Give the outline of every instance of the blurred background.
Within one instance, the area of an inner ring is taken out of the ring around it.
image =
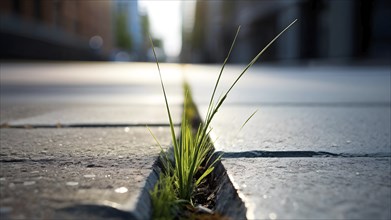
[[[193,63],[220,63],[224,60],[238,25],[242,27],[235,50],[230,60],[231,63],[246,63],[279,32],[292,21],[297,18],[299,22],[287,32],[264,56],[263,60],[282,63],[323,62],[360,62],[389,64],[391,47],[391,0],[283,0],[273,1],[269,0],[213,1],[193,1],[111,0],[0,0],[1,27],[0,32],[1,60],[89,60],[112,61],[153,61],[148,38],[151,33],[160,60],[168,62]]]

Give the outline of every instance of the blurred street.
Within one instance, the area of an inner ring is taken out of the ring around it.
[[[391,175],[390,116],[390,67],[304,66],[281,67],[268,65],[253,67],[236,86],[217,115],[212,125],[212,138],[218,138],[215,148],[225,153],[223,164],[246,203],[249,217],[268,218],[276,216],[283,218],[309,218],[316,216],[327,218],[367,218],[386,219],[390,217],[391,188],[389,181]],[[1,216],[13,218],[43,218],[47,217],[76,218],[82,215],[95,218],[102,218],[101,214],[94,212],[96,206],[103,205],[113,219],[120,219],[124,216],[131,216],[142,219],[148,215],[149,200],[144,198],[145,183],[152,185],[157,178],[150,176],[153,162],[160,150],[144,125],[149,125],[165,147],[170,143],[167,120],[156,64],[152,63],[100,63],[66,62],[36,63],[1,63],[1,140],[0,158],[1,166]],[[203,118],[220,67],[216,65],[196,65],[162,64],[161,68],[175,123],[179,125],[183,100],[182,84],[185,79],[190,83],[194,100]],[[220,94],[238,75],[243,67],[238,65],[228,65],[222,78]],[[240,127],[251,113],[258,109],[257,113],[240,132]]]

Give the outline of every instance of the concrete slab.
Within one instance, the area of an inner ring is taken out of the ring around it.
[[[390,182],[391,170],[391,158],[238,158],[232,159],[226,158],[223,162],[230,176],[236,184],[238,191],[245,199],[249,219],[391,219],[391,186]]]
[[[6,103],[1,101],[3,100],[0,100],[0,124],[5,124],[13,120],[15,120],[32,117],[48,113],[68,107],[70,106],[68,105],[62,104],[42,103],[38,104],[36,103]],[[0,94],[0,98],[2,97]]]
[[[144,219],[148,218],[150,209],[149,201],[140,197],[149,191],[142,190],[145,186],[150,187],[154,184],[151,178],[151,168],[160,150],[146,128],[138,127],[136,128],[115,128],[29,129],[0,129],[0,165],[1,219],[79,219],[83,216],[90,219],[122,219],[129,218]],[[169,128],[155,127],[152,130],[164,147],[168,146],[170,142]]]
[[[391,214],[391,185],[389,184],[391,176],[391,130],[390,107],[384,106],[363,106],[359,107],[329,106],[262,106],[250,105],[244,106],[227,105],[220,111],[212,125],[214,136],[219,138],[215,145],[216,149],[225,153],[222,163],[241,194],[245,196],[245,201],[249,208],[248,219],[389,219]],[[259,108],[259,111],[239,133],[240,127],[253,110]],[[320,151],[327,152],[318,156],[313,154]],[[338,154],[334,156],[327,153]]]
[[[388,106],[354,106],[350,107],[344,106],[278,106],[246,105],[240,106],[228,105],[222,107],[220,111],[218,112],[212,125],[214,135],[218,138],[216,145],[217,149],[227,152],[264,151],[323,151],[340,154],[367,155],[374,155],[391,156],[391,108]],[[255,110],[259,110],[245,126],[240,132],[239,129],[246,120]]]
[[[248,219],[391,219],[391,191],[390,179],[391,175],[391,83],[391,72],[389,67],[343,67],[311,66],[309,67],[255,67],[250,70],[232,91],[212,123],[212,139],[216,140],[214,148],[225,153],[222,162],[235,186],[244,199],[249,209]],[[205,118],[206,108],[219,70],[218,66],[188,66],[186,71],[201,117]],[[228,65],[221,81],[221,89],[217,91],[217,96],[223,93],[240,73],[242,68]],[[258,112],[240,132],[240,127],[257,108]],[[326,152],[319,155],[318,151]]]
[[[351,103],[385,103],[389,104],[391,99],[391,74],[390,67],[364,66],[268,66],[260,65],[251,67],[248,71],[237,84],[226,100],[226,104],[249,104],[254,103],[258,104],[273,103]],[[193,97],[198,104],[208,104],[211,95],[220,70],[220,65],[189,65],[184,67],[184,71],[193,91]],[[216,94],[218,96],[229,87],[245,67],[241,65],[227,65],[221,79],[221,86]]]
[[[141,104],[145,105],[152,104],[164,104],[157,67],[155,63],[124,63],[102,62],[57,62],[13,63],[1,62],[0,80],[1,104],[8,103],[55,103],[59,104],[63,103],[100,104]],[[161,67],[164,83],[167,88],[166,91],[169,96],[171,104],[181,104],[183,100],[182,87],[183,78],[182,73],[182,66],[177,64],[162,64]]]
[[[62,126],[75,125],[99,125],[103,126],[116,125],[168,125],[169,123],[165,105],[99,105],[63,105],[54,105],[38,108],[33,106],[21,105],[19,108],[15,107],[16,111],[10,111],[14,108],[8,107],[1,111],[6,113],[3,119],[1,116],[2,123],[6,123],[11,126],[22,126],[29,125],[40,126],[61,124]],[[179,124],[181,119],[182,110],[182,106],[179,105],[175,106],[171,106],[170,108],[174,123]],[[16,121],[11,119],[16,117]],[[28,116],[30,115],[34,115],[35,112],[35,116]],[[5,121],[10,118],[11,120]]]
[[[60,62],[1,62],[1,70],[0,74],[1,80],[1,85],[25,85],[29,87],[34,86],[47,86],[54,88],[64,86],[79,86],[82,88],[93,88],[96,86],[115,86],[120,90],[125,87],[135,90],[137,85],[156,86],[160,86],[158,71],[156,63],[112,62]],[[182,85],[182,64],[171,64],[163,63],[160,64],[163,77],[166,87]]]
[[[166,117],[164,113],[164,99],[160,84],[158,71],[155,63],[119,63],[97,62],[38,62],[36,63],[1,63],[0,84],[0,123],[10,123],[14,120],[25,119],[14,123],[18,125],[28,124],[85,123],[113,123],[144,124],[149,123],[158,124],[163,123],[167,124]],[[162,64],[161,68],[169,103],[173,107],[174,119],[179,119],[181,114],[180,107],[183,101],[182,84],[183,80],[181,65],[169,64]]]
[[[28,104],[47,104],[47,103],[60,105],[65,104],[71,105],[74,104],[85,104],[116,105],[164,105],[164,99],[160,84],[152,85],[147,84],[143,85],[138,84],[120,85],[54,85],[31,85],[25,84],[9,85],[5,83],[2,83],[0,91],[1,91],[0,99],[1,105]],[[169,99],[170,104],[177,105],[181,104],[183,100],[182,84],[178,83],[177,85],[167,85],[166,89]]]

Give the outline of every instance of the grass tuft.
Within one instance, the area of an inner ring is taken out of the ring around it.
[[[164,174],[160,176],[160,177],[157,183],[153,189],[150,193],[152,204],[154,208],[152,215],[152,219],[159,220],[174,219],[178,212],[178,208],[175,204],[177,200],[176,193],[174,187],[172,183],[173,181],[173,177]]]
[[[213,90],[204,122],[195,125],[194,119],[197,114],[195,106],[191,99],[190,90],[189,86],[185,83],[184,87],[185,93],[184,112],[182,116],[180,136],[176,135],[175,130],[161,73],[159,64],[151,37],[150,40],[152,47],[158,70],[170,126],[173,149],[173,159],[170,160],[170,156],[162,147],[159,142],[150,130],[152,136],[161,148],[161,154],[160,159],[163,165],[163,171],[158,182],[154,188],[150,193],[153,207],[153,219],[173,219],[180,215],[185,206],[193,206],[193,196],[196,189],[214,169],[214,164],[220,160],[221,154],[212,161],[211,160],[214,155],[214,148],[212,143],[209,138],[211,130],[210,125],[214,117],[228,96],[230,92],[244,74],[259,58],[273,42],[277,40],[280,36],[296,22],[296,19],[282,31],[263,48],[250,62],[233,82],[227,91],[215,102],[216,91],[226,64],[232,51],[240,30],[240,25],[238,28],[228,53],[224,61]],[[247,123],[256,112],[254,112],[244,123],[240,129]]]

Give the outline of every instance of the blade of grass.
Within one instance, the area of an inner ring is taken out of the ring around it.
[[[154,189],[150,192],[153,210],[152,215],[152,219],[158,220],[174,219],[178,211],[178,207],[175,207],[177,198],[176,197],[175,190],[172,184],[172,177],[165,175],[161,175],[158,180],[158,181],[154,187]]]
[[[225,94],[222,97],[218,102],[215,108],[210,111],[212,112],[208,112],[208,116],[206,120],[204,130],[201,135],[200,139],[201,139],[205,138],[205,134],[211,122],[218,110],[224,102],[228,95],[232,89],[244,74],[259,58],[280,36],[294,24],[297,20],[296,18],[293,22],[292,22],[275,37],[259,52],[245,68],[232,84]]]
[[[167,152],[165,152],[162,146],[155,135],[153,133],[149,127],[147,126],[146,126],[151,135],[154,139],[155,141],[158,145],[160,147],[161,153],[162,154],[164,159],[162,160],[161,161],[164,167],[165,172],[170,172],[170,165],[168,156]]]
[[[232,51],[236,41],[238,35],[240,31],[241,26],[239,26],[236,32],[235,36],[228,53],[227,56],[224,61],[221,69],[214,87],[209,104],[210,109],[212,106],[215,94],[216,91],[220,81],[222,74],[226,64],[227,63]],[[210,112],[209,108],[208,110],[208,114]]]
[[[257,112],[259,110],[255,110],[247,119],[242,125],[239,130],[239,133],[242,129],[248,122]]]
[[[274,42],[287,30],[298,20],[296,19],[292,22],[284,29],[275,37],[260,51],[246,67],[239,76],[234,82],[226,93],[227,94],[228,94],[239,80],[248,69],[256,62],[259,58]]]
[[[150,126],[146,126],[146,127],[150,133],[152,137],[153,137],[155,141],[158,145],[160,148],[163,153],[164,151],[164,150],[162,146],[155,135],[153,133],[149,127]]]
[[[154,47],[152,39],[152,38],[149,34],[150,41],[151,43],[154,56],[157,66],[159,74],[161,86],[163,91],[165,102],[166,107],[169,120],[171,132],[172,137],[172,141],[174,145],[174,147],[178,147],[175,145],[177,145],[175,131],[174,126],[171,115],[170,109],[169,107],[166,93],[162,78],[160,67]]]

